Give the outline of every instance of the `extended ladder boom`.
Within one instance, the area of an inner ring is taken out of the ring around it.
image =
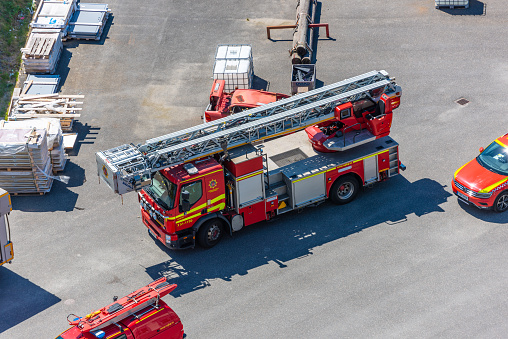
[[[136,145],[128,144],[96,153],[98,173],[116,193],[121,194],[141,188],[149,183],[153,172],[165,168],[207,156],[249,143],[288,134],[322,122],[334,118],[333,109],[338,105],[346,102],[359,100],[374,89],[390,86],[390,90],[394,90],[396,86],[385,71],[374,71],[348,79],[311,91],[251,109],[214,121],[148,140],[143,144]]]

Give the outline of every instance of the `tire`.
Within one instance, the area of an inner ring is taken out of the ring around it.
[[[359,185],[358,181],[355,177],[350,175],[346,175],[337,179],[333,185],[330,191],[330,197],[335,204],[343,205],[348,203],[354,200],[359,190]]]
[[[496,212],[506,212],[504,211],[508,210],[508,191],[503,191],[505,192],[500,193],[496,199],[495,200],[493,207]]]
[[[210,248],[216,245],[220,241],[222,237],[224,232],[224,228],[221,220],[217,219],[213,219],[206,222],[199,228],[197,236],[197,240],[200,246],[204,248]]]

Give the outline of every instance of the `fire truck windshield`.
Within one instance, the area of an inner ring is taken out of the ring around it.
[[[502,146],[496,142],[492,142],[477,158],[478,162],[484,167],[491,171],[501,175],[505,175],[508,176],[508,148]]]
[[[171,182],[163,176],[160,172],[156,172],[152,179],[151,185],[148,188],[149,192],[156,201],[164,208],[168,210],[172,209],[174,206],[177,188],[175,184]]]

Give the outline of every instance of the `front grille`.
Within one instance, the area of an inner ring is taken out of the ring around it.
[[[491,197],[492,193],[479,193],[469,189],[463,185],[458,182],[458,181],[454,179],[454,183],[456,186],[458,188],[465,193],[469,195],[477,198],[486,199]]]
[[[150,215],[150,219],[154,222],[157,223],[162,226],[164,225],[164,216],[162,215],[157,211],[142,197],[141,196],[140,206]]]

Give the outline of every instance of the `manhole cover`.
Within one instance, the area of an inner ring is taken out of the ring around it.
[[[269,158],[278,166],[281,167],[289,165],[293,163],[307,158],[307,156],[298,148],[296,148],[291,150],[275,155]]]
[[[461,98],[455,101],[458,104],[463,106],[468,104],[470,101],[464,98]]]

